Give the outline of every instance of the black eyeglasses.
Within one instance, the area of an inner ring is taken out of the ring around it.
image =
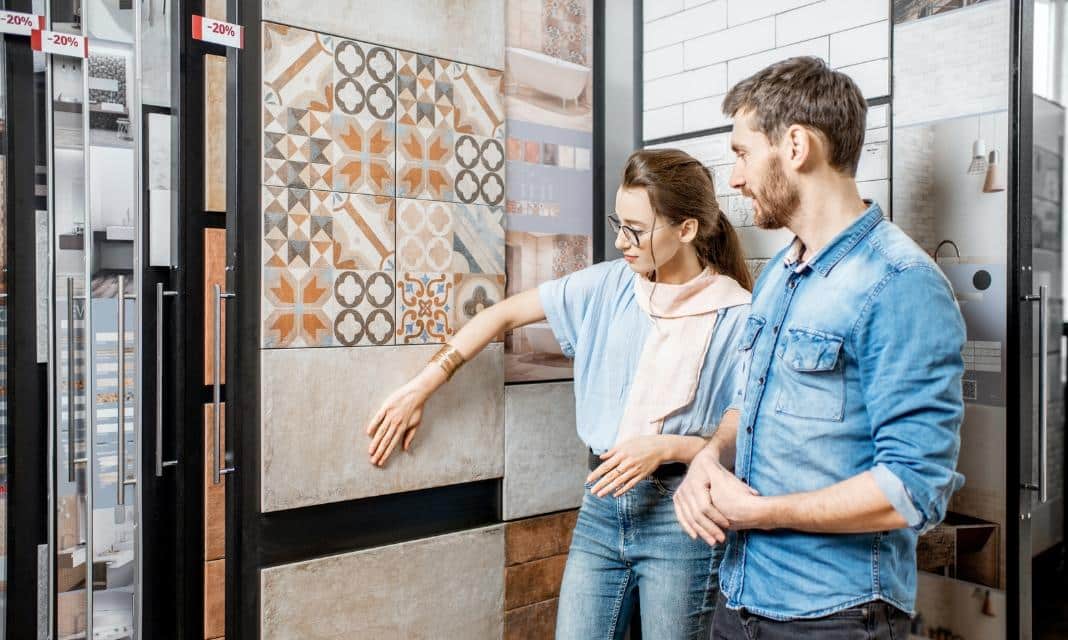
[[[629,244],[640,248],[640,237],[644,235],[649,234],[652,230],[639,230],[623,224],[616,214],[609,214],[607,217],[615,233],[618,235],[621,230],[623,232]]]

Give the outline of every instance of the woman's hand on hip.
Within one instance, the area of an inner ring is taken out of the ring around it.
[[[611,449],[600,456],[603,461],[587,478],[587,482],[596,482],[590,491],[600,498],[612,492],[615,498],[621,496],[655,471],[660,464],[666,459],[667,453],[665,444],[660,436],[637,436],[616,445]]]
[[[381,407],[369,423],[366,430],[368,436],[372,439],[368,449],[370,461],[377,466],[382,466],[398,445],[402,443],[402,448],[407,451],[420,425],[424,406],[430,394],[424,382],[417,377],[396,390],[384,401]]]

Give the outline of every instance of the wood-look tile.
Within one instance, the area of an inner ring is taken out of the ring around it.
[[[205,562],[204,568],[204,621],[203,638],[215,638],[225,634],[225,587],[226,563],[224,559]]]
[[[204,210],[209,211],[226,212],[226,57],[205,54],[204,107]]]
[[[226,262],[227,258],[226,237],[226,229],[209,228],[204,230],[203,238],[204,254],[204,363],[204,385],[213,384],[214,300],[213,285],[218,284],[226,292]],[[225,335],[227,302],[224,298],[220,306],[221,333],[220,338],[220,383],[225,383],[226,345]]]
[[[217,485],[213,484],[214,428],[213,406],[209,404],[204,406],[204,438],[203,443],[204,493],[204,557],[206,561],[221,559],[225,554],[226,514],[226,484],[225,480]],[[220,432],[221,444],[226,442],[225,419],[225,404],[222,404],[220,414]],[[226,450],[225,446],[221,446],[222,451]]]

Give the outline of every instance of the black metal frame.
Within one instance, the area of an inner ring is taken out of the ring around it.
[[[227,481],[227,522],[226,635],[232,638],[257,638],[260,624],[260,570],[270,566],[488,525],[502,522],[500,478],[279,512],[261,513],[260,500],[260,254],[262,221],[261,202],[261,3],[229,0],[229,19],[244,27],[244,49],[228,51],[227,192],[228,289],[237,295],[228,305],[226,378],[230,383],[226,433],[236,470]],[[594,0],[594,109],[603,112],[604,0]],[[604,121],[597,116],[593,131],[594,213],[598,220],[604,206]],[[594,225],[595,259],[603,258],[603,230]],[[199,76],[188,71],[196,62],[187,60],[187,75],[194,84]]]
[[[8,334],[7,338],[8,474],[6,629],[10,638],[34,638],[37,632],[38,545],[47,543],[47,459],[47,366],[36,362],[36,231],[35,160],[39,121],[36,116],[33,59],[28,37],[2,36],[5,50],[8,116],[4,153],[7,159],[7,283]],[[13,11],[32,12],[30,0],[9,0],[7,7]],[[13,114],[20,114],[17,126],[11,126]]]
[[[1032,293],[1032,225],[1033,71],[1033,2],[1011,2],[1010,87],[1009,186],[1007,233],[1008,237],[1007,274],[1006,415],[1007,425],[1006,500],[1006,594],[1007,598],[1006,637],[1024,637],[1031,630],[1031,523],[1027,515],[1032,493],[1021,485],[1031,481],[1032,423],[1031,391],[1035,382],[1032,373],[1032,330],[1034,313],[1031,302],[1024,302],[1023,297]]]

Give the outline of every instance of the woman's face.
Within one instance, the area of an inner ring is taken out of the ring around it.
[[[635,229],[638,233],[638,243],[634,245],[628,233],[620,230],[615,239],[615,247],[622,252],[632,270],[642,274],[647,274],[671,261],[683,246],[679,228],[668,224],[664,218],[655,214],[651,205],[647,191],[643,188],[621,188],[617,191],[615,212],[622,225]]]

